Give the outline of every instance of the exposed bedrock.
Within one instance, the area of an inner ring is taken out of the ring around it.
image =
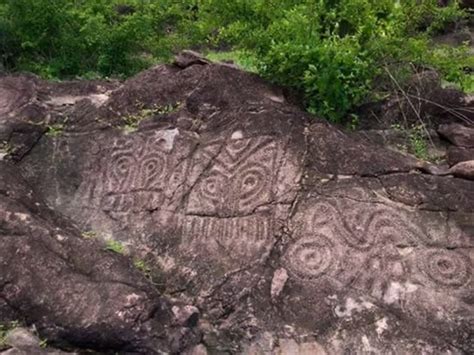
[[[281,90],[229,65],[210,64],[187,52],[175,66],[157,66],[125,82],[106,82],[53,84],[27,77],[0,78],[0,132],[5,152],[0,167],[0,321],[19,320],[38,329],[39,334],[65,350],[70,346],[86,349],[152,352],[285,354],[402,353],[474,353],[473,265],[474,181],[447,174],[433,176],[416,159],[352,137],[332,125],[313,118],[287,102]],[[444,135],[463,149],[471,149],[469,138],[445,131]],[[106,250],[112,240],[124,246],[126,256]]]

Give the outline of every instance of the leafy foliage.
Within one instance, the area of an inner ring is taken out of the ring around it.
[[[257,61],[255,57],[253,57],[251,53],[247,51],[237,50],[232,51],[211,51],[206,53],[206,57],[210,60],[216,62],[228,61],[232,62],[241,68],[249,72],[258,72]]]
[[[461,20],[464,14],[453,0],[447,7],[439,7],[436,0],[404,0],[400,1],[384,0],[312,0],[298,1],[288,0],[268,1],[262,0],[226,2],[210,1],[214,23],[220,26],[214,42],[227,42],[241,49],[252,51],[257,58],[259,71],[268,78],[305,94],[308,110],[337,122],[353,108],[368,99],[385,74],[383,68],[389,66],[392,71],[404,76],[423,67],[433,67],[441,72],[446,80],[453,82],[465,89],[472,88],[472,79],[462,69],[474,67],[473,60],[466,47],[456,48],[436,47],[430,41],[429,36],[436,33],[449,24]]]
[[[24,70],[32,71],[49,78],[82,75],[88,78],[97,74],[108,76],[115,74],[130,75],[148,66],[158,58],[169,56],[175,44],[186,45],[186,41],[179,41],[171,36],[165,40],[165,34],[174,26],[184,26],[188,12],[179,5],[170,0],[163,0],[159,2],[140,0],[131,0],[126,2],[114,0],[0,0],[0,26],[3,66]]]
[[[434,68],[442,74],[445,81],[452,83],[467,91],[473,91],[473,76],[467,73],[474,67],[474,59],[466,46],[455,48],[434,45],[429,37],[461,21],[466,15],[454,0],[442,8],[435,0],[159,0],[0,0],[0,57],[3,68],[32,71],[48,78],[58,78],[80,76],[87,78],[116,75],[128,76],[158,61],[167,61],[173,53],[182,48],[197,48],[209,52],[212,59],[231,59],[248,70],[255,71],[277,83],[294,89],[304,95],[308,110],[334,121],[340,121],[351,109],[387,89],[387,69],[400,83],[412,73],[425,68]]]

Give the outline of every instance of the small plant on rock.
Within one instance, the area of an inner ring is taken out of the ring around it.
[[[43,349],[48,347],[48,343],[47,339],[40,339],[39,345],[41,349],[42,348]]]
[[[130,133],[136,131],[141,121],[148,119],[156,115],[162,115],[171,113],[177,110],[182,103],[178,102],[177,103],[164,105],[155,105],[151,108],[142,108],[143,104],[137,102],[137,106],[141,108],[138,113],[131,115],[127,115],[122,117],[123,122],[125,123],[124,130]]]
[[[125,254],[125,248],[123,244],[121,242],[110,239],[106,243],[105,250],[111,251],[118,254],[123,255]]]
[[[55,123],[57,124],[47,125],[46,128],[47,128],[46,135],[52,137],[57,137],[62,134],[64,129],[64,125],[60,123]]]
[[[148,278],[149,280],[151,277],[151,268],[146,261],[142,259],[137,258],[135,259],[134,260],[134,266],[140,271],[144,274],[144,276]]]
[[[410,153],[414,155],[419,159],[426,160],[432,160],[432,156],[431,158],[428,151],[428,142],[429,138],[427,136],[428,134],[423,123],[417,126],[408,127],[404,127],[400,124],[395,124],[390,127],[400,133],[406,143],[398,145],[398,149],[405,153]]]
[[[4,141],[0,142],[0,159],[2,159],[2,156],[8,155],[12,153],[13,152],[13,148],[7,141]]]
[[[417,126],[412,128],[409,132],[409,136],[408,137],[410,145],[410,149],[417,158],[424,160],[429,160],[428,147],[426,140],[424,131],[423,126]]]

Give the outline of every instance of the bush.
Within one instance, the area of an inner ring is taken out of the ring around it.
[[[187,12],[171,0],[158,2],[141,0],[131,0],[126,2],[115,0],[0,0],[0,32],[2,40],[2,61],[7,67],[35,72],[47,78],[83,75],[90,76],[96,73],[104,76],[115,75],[131,75],[148,66],[156,60],[170,57],[174,48],[173,43],[178,42],[175,36],[170,42],[163,39],[176,27],[185,25]],[[185,40],[181,45],[189,44]]]
[[[466,48],[449,49],[433,46],[430,42],[429,36],[444,28],[447,24],[459,21],[464,15],[455,1],[441,9],[435,0],[403,0],[399,2],[388,0],[322,0],[290,1],[241,0],[232,2],[208,1],[208,13],[212,15],[214,24],[221,24],[212,43],[229,43],[237,48],[253,52],[257,59],[260,73],[279,84],[294,88],[305,95],[308,110],[334,121],[339,121],[354,107],[373,97],[377,90],[382,88],[379,83],[388,81],[385,68],[390,68],[391,77],[399,80],[424,67],[432,67],[440,71],[445,79],[467,89],[472,88],[472,78],[466,75],[462,69],[472,68],[472,58]]]
[[[0,55],[4,67],[17,70],[28,70],[49,78],[77,76],[90,77],[118,75],[128,76],[158,61],[167,61],[174,52],[183,48],[196,47],[211,52],[214,57],[231,59],[279,84],[292,88],[304,95],[308,110],[333,121],[339,121],[356,106],[382,94],[393,86],[393,80],[400,86],[414,72],[427,68],[439,70],[444,80],[467,90],[473,90],[472,75],[465,74],[474,67],[473,59],[467,47],[454,48],[434,46],[429,37],[460,21],[465,15],[455,0],[441,8],[435,0],[159,0],[0,0]]]

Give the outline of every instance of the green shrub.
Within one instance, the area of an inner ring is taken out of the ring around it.
[[[473,66],[466,48],[442,49],[431,44],[429,35],[438,32],[448,24],[458,21],[465,15],[454,1],[444,8],[439,7],[436,0],[329,0],[283,1],[245,0],[230,2],[206,1],[208,13],[218,28],[211,43],[224,43],[251,52],[256,56],[260,73],[271,80],[304,93],[309,111],[335,121],[341,120],[351,109],[367,100],[372,99],[381,82],[388,82],[385,66],[399,79],[408,77],[410,73],[425,67],[432,67],[439,70],[445,79],[467,89],[473,81],[462,70]]]
[[[179,15],[181,7],[168,0],[157,2],[141,0],[83,0],[79,1],[61,0],[0,0],[0,38],[2,42],[2,61],[14,69],[31,71],[48,78],[84,75],[94,77],[96,72],[103,76],[118,75],[131,75],[154,63],[157,59],[169,57],[174,49],[173,43],[177,38],[168,41],[164,38],[179,25],[184,26],[185,18]],[[118,6],[125,5],[130,11],[120,13]],[[182,45],[189,44],[184,40]]]
[[[452,48],[437,46],[430,42],[430,37],[461,21],[466,15],[454,0],[442,8],[435,0],[149,0],[0,0],[0,57],[4,68],[31,71],[48,78],[79,76],[90,78],[105,76],[129,76],[156,62],[169,60],[173,53],[183,48],[203,49],[216,59],[231,59],[248,70],[257,71],[268,79],[302,93],[309,111],[334,121],[340,121],[357,105],[382,95],[391,88],[394,80],[401,85],[413,73],[426,68],[437,69],[442,75],[444,80],[467,91],[473,91],[473,76],[466,73],[474,67],[474,60],[467,47]]]
[[[244,70],[250,72],[258,72],[257,61],[253,54],[247,51],[237,50],[232,51],[211,51],[206,53],[206,58],[214,62],[231,61],[238,66]]]

